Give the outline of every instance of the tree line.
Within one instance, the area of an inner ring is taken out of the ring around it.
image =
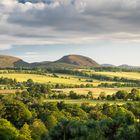
[[[50,86],[39,84],[32,84],[31,81],[27,91],[18,92],[14,94],[6,95],[7,96],[1,95],[0,98],[0,139],[5,140],[57,140],[55,139],[62,140],[117,140],[119,139],[124,140],[128,139],[129,140],[139,140],[140,129],[140,125],[139,121],[140,117],[140,102],[130,102],[122,105],[112,104],[112,105],[107,103],[103,104],[97,104],[93,106],[87,103],[84,103],[80,105],[74,104],[68,104],[64,102],[51,102],[45,101],[46,97],[51,94]],[[118,99],[125,99],[128,95],[119,91],[116,95]],[[131,97],[139,91],[133,89],[129,95]]]

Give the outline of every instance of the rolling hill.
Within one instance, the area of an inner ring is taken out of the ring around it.
[[[79,55],[69,55],[62,57],[62,58],[55,62],[56,63],[61,63],[73,65],[79,66],[92,67],[99,67],[100,65],[98,63],[91,59],[91,58]]]
[[[7,68],[20,67],[25,67],[29,66],[29,63],[26,62],[19,58],[11,56],[1,55],[0,56],[0,68]]]
[[[72,68],[89,67],[99,67],[100,65],[96,62],[90,58],[84,56],[78,55],[69,55],[65,56],[58,60],[53,62],[48,61],[40,62],[29,63],[24,61],[21,59],[16,57],[3,55],[0,55],[0,68],[5,68],[22,67],[46,67],[61,68],[59,67],[64,68]]]
[[[17,57],[4,55],[0,55],[0,68],[6,68],[23,67],[33,68],[37,67],[52,68],[77,68],[94,67],[115,67],[127,69],[139,69],[140,67],[138,66],[123,65],[117,66],[109,64],[103,64],[101,65],[99,64],[95,61],[88,57],[80,55],[68,55],[64,56],[58,60],[56,61],[48,61],[38,62],[30,63],[26,62],[23,60]]]

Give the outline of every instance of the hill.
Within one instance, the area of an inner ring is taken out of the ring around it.
[[[79,55],[68,55],[63,57],[57,61],[54,62],[58,64],[59,63],[63,64],[61,63],[66,64],[67,64],[75,66],[84,67],[100,67],[100,65],[98,63],[91,59],[91,58]]]
[[[78,55],[69,55],[65,56],[58,60],[53,62],[48,61],[40,62],[28,63],[19,58],[11,56],[1,55],[0,56],[0,68],[5,68],[22,67],[43,67],[64,68],[72,68],[89,67],[99,67],[100,65],[96,62],[90,58],[84,56]]]
[[[0,56],[0,68],[9,68],[18,67],[22,67],[29,66],[29,63],[26,62],[19,58],[11,56],[1,55]]]

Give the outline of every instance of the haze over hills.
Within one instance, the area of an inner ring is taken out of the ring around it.
[[[0,68],[5,68],[22,67],[67,67],[71,68],[82,67],[100,67],[100,65],[96,62],[90,58],[84,56],[78,55],[69,55],[65,56],[58,60],[53,62],[48,61],[40,62],[30,63],[26,62],[19,58],[11,56],[1,55],[0,56]]]

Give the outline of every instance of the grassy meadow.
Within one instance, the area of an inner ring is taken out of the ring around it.
[[[93,84],[94,88],[71,88],[59,89],[55,89],[55,91],[60,90],[64,92],[62,93],[68,93],[71,91],[73,91],[80,95],[84,94],[88,94],[88,92],[92,92],[93,95],[96,99],[100,94],[101,92],[105,92],[106,95],[111,95],[115,93],[120,90],[124,90],[130,92],[132,88],[131,87],[127,87],[117,88],[118,87],[112,88],[102,88],[97,87],[99,84],[104,83],[112,83],[114,82],[104,81],[94,80],[94,78],[92,82],[89,82],[85,81],[91,79],[85,77],[72,75],[64,74],[55,74],[59,77],[54,77],[53,74],[49,73],[44,74],[46,75],[33,74],[15,73],[6,73],[6,70],[5,73],[1,73],[0,76],[1,77],[5,77],[13,79],[15,79],[20,82],[27,81],[28,79],[32,79],[35,83],[36,82],[43,84],[49,84],[47,83],[54,84],[60,83],[58,84],[75,85],[79,85],[83,84],[84,85],[89,84]],[[93,73],[110,76],[114,77],[115,76],[119,77],[123,77],[131,79],[140,79],[140,73],[134,72],[95,72],[91,71],[91,73]],[[11,89],[1,89],[0,92],[0,94],[7,94],[14,93],[19,90]],[[72,103],[75,101],[67,101]],[[79,102],[81,102],[80,100]]]
[[[15,79],[17,79],[17,81],[21,82],[25,81],[29,79],[31,79],[35,82],[41,83],[45,83],[44,84],[49,82],[50,83],[54,83],[54,84],[58,83],[63,84],[71,84],[75,85],[78,84],[76,85],[85,84],[94,84],[92,85],[96,86],[102,83],[105,83],[106,81],[102,81],[96,80],[94,78],[93,82],[87,82],[86,80],[90,79],[91,78],[87,78],[80,76],[69,75],[63,74],[58,74],[57,73],[58,77],[53,77],[52,74],[41,75],[35,74],[25,74],[17,73],[13,73],[7,74],[9,73],[3,73],[5,74],[0,74],[0,77],[5,77]],[[140,80],[140,73],[136,72],[90,72],[93,73],[103,75],[109,76],[112,77],[116,76],[117,77],[122,77],[130,79],[135,79]],[[107,83],[112,83],[114,82],[110,82],[108,80]]]
[[[49,83],[58,84],[56,83],[63,84],[70,84],[74,85],[87,84],[94,84],[92,85],[96,86],[101,83],[101,81],[95,80],[92,82],[86,82],[87,78],[82,77],[78,76],[68,75],[62,74],[58,74],[57,73],[58,77],[52,77],[52,75],[50,74],[46,75],[30,74],[12,73],[10,74],[0,74],[0,77],[5,77],[15,79],[20,82],[27,81],[28,79],[32,79],[35,82],[46,84]]]
[[[35,82],[46,84],[48,83],[57,84],[57,83],[62,84],[74,85],[78,85],[85,84],[83,85],[89,84],[93,84],[95,87],[102,83],[114,83],[112,82],[107,81],[103,81],[95,80],[93,78],[93,82],[89,82],[85,81],[90,79],[81,76],[77,76],[65,74],[57,74],[58,77],[54,77],[53,74],[48,73],[45,75],[33,74],[15,73],[6,73],[6,70],[5,73],[0,74],[0,77],[5,77],[13,79],[15,79],[20,82],[27,81],[28,79],[32,79]],[[67,89],[63,89],[63,92],[75,91],[77,93],[82,94],[86,94],[90,91],[97,96],[100,94],[98,93],[104,92],[108,95],[112,94],[118,91],[119,90],[124,90],[129,91],[132,89],[130,88],[65,88]],[[140,73],[136,72],[95,72],[91,71],[91,73],[94,73],[102,75],[111,76],[123,77],[131,79],[140,79]],[[11,91],[7,91],[8,93]],[[1,72],[3,72],[2,70]]]
[[[58,91],[61,90],[65,93],[69,93],[71,91],[77,92],[76,93],[81,95],[84,94],[88,94],[88,92],[92,92],[94,97],[97,98],[100,94],[101,92],[105,92],[106,95],[111,95],[115,93],[120,90],[125,90],[129,92],[130,92],[132,88],[125,87],[123,88],[70,88],[62,89],[58,89]],[[54,90],[57,91],[57,89]]]
[[[119,101],[121,100],[117,101],[106,101],[92,100],[88,100],[80,99],[82,100],[72,99],[74,100],[70,99],[65,100],[67,99],[48,99],[44,101],[47,102],[64,102],[70,104],[76,104],[81,105],[83,103],[88,103],[90,105],[95,105],[99,103],[100,104],[108,103],[112,105],[113,104],[115,104],[122,105],[126,103],[126,101]]]
[[[107,76],[113,77],[117,76],[115,77],[122,77],[130,79],[133,79],[140,80],[140,73],[138,72],[92,72],[94,73]]]

